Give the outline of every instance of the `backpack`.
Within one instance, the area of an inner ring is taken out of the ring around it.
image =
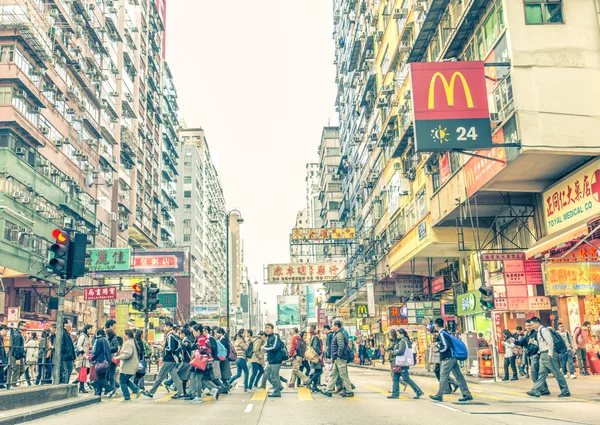
[[[175,342],[168,345],[171,346],[171,348],[174,344],[176,346],[171,349],[170,353],[173,355],[175,362],[177,362],[181,361],[183,354],[182,344],[181,339],[174,334],[172,333],[167,337],[172,339],[170,340]]]
[[[280,339],[279,341],[281,345],[281,362],[289,360],[289,354],[286,346]]]
[[[464,361],[468,359],[468,353],[467,348],[463,341],[447,332],[444,332],[450,340],[450,347],[452,354],[457,360]]]
[[[217,347],[217,356],[220,361],[224,361],[226,359],[227,355],[227,351],[223,345],[220,341],[216,341]]]
[[[548,328],[545,328],[551,333],[554,345],[554,351],[558,354],[563,354],[567,352],[567,347],[565,342],[558,332],[552,329]],[[544,338],[542,333],[539,334]],[[541,328],[540,331],[541,333]]]
[[[247,359],[250,359],[253,355],[254,349],[253,345],[254,341],[251,341],[248,347],[245,352],[245,355]]]
[[[306,342],[305,340],[301,338],[298,342],[298,346],[296,351],[296,355],[302,357],[303,359],[306,353],[307,345],[306,347]]]
[[[233,345],[234,344],[229,343],[229,350],[228,359],[231,361],[236,361],[237,359],[237,354]]]

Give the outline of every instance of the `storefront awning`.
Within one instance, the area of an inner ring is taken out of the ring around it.
[[[526,258],[531,258],[538,254],[546,252],[554,248],[563,243],[575,241],[588,235],[589,233],[588,223],[589,219],[584,220],[584,221],[571,225],[558,235],[549,235],[539,240],[533,247],[526,251]]]

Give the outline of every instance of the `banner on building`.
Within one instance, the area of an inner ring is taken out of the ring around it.
[[[565,178],[548,190],[543,193],[544,215],[548,235],[561,231],[573,224],[600,214],[600,159],[597,159]]]
[[[132,251],[130,259],[130,266],[127,270],[118,270],[116,269],[92,272],[92,277],[136,276],[155,275],[181,277],[182,276],[189,276],[189,251],[182,249],[151,249],[144,251]],[[100,250],[96,255],[98,256],[103,255]],[[117,252],[117,259],[119,254]]]
[[[410,295],[423,293],[423,287],[422,278],[419,276],[401,276],[396,278],[395,284],[396,290],[396,296],[400,297],[403,296],[410,296]]]
[[[373,282],[367,282],[366,286],[367,294],[367,299],[368,313],[370,317],[371,317],[375,316],[376,312],[375,299],[374,290],[374,286]]]
[[[553,296],[573,296],[600,295],[600,262],[577,262],[573,263],[559,262],[547,262],[543,264],[546,294]]]
[[[220,321],[221,311],[219,303],[200,303],[194,305],[192,311],[191,315],[193,320],[206,326],[220,326]]]
[[[98,249],[89,249],[90,257],[86,259],[86,266],[92,274],[105,271],[130,271],[131,267],[131,250],[128,248],[100,248]]]
[[[432,279],[431,283],[432,293],[435,293],[440,292],[444,290],[445,284],[444,276],[440,275],[433,279]]]
[[[307,319],[309,323],[317,323],[317,315],[316,294],[317,286],[313,285],[307,285],[306,292],[307,315]]]
[[[327,241],[337,239],[354,239],[356,236],[355,228],[293,228],[290,240],[293,242],[304,241],[309,241],[317,243],[324,243]]]
[[[105,287],[101,288],[97,287],[95,288],[83,288],[83,295],[85,301],[98,300],[115,300],[117,297],[117,292],[118,292],[116,287]]]
[[[335,281],[343,281],[346,277],[345,260],[337,260],[339,261],[300,264],[296,263],[290,264],[272,264],[268,265],[268,284],[279,284],[283,283],[292,284],[300,284]]]
[[[300,322],[299,305],[299,296],[289,296],[277,295],[277,321],[276,323],[278,328],[283,329],[291,328],[299,326]]]
[[[414,129],[416,152],[492,149],[492,140],[484,66],[483,61],[461,61],[459,62],[414,62],[410,64],[412,101],[414,114]]]
[[[389,326],[396,326],[407,325],[409,324],[408,319],[408,311],[406,306],[395,306],[389,307],[388,314],[388,320]]]
[[[323,325],[328,324],[329,321],[326,312],[326,310],[322,309],[318,309],[317,323],[319,328],[322,328]]]

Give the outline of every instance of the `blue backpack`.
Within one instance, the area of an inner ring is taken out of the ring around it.
[[[227,358],[227,351],[223,344],[219,341],[216,341],[217,347],[217,354],[218,360],[223,361]]]
[[[452,352],[453,358],[454,356],[457,360],[464,361],[468,359],[468,353],[467,348],[463,341],[447,332],[445,332],[449,338],[451,342],[451,346],[450,348]]]

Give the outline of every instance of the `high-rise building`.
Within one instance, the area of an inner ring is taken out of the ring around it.
[[[50,278],[44,268],[53,227],[68,228],[89,234],[96,247],[129,247],[140,249],[171,245],[174,198],[168,196],[175,178],[173,151],[178,142],[171,130],[177,111],[174,84],[164,61],[164,14],[159,11],[155,0],[55,1],[27,0],[1,0],[0,5],[0,147],[0,226],[5,237],[0,238],[0,262],[6,294],[4,305],[0,306],[0,316],[5,315],[4,307],[21,305],[21,318],[34,321],[52,320],[53,314],[47,305],[54,295],[47,291]],[[75,323],[103,319],[103,302],[83,302],[80,289],[68,293],[65,303],[65,315]],[[81,285],[90,280],[81,278]]]
[[[320,171],[320,183],[319,202],[321,203],[320,218],[322,228],[338,228],[342,226],[339,217],[340,205],[343,199],[342,190],[342,179],[338,169],[341,157],[340,152],[339,127],[324,127],[319,147]],[[317,260],[322,261],[329,258],[337,253],[333,247],[325,245],[317,254]]]

